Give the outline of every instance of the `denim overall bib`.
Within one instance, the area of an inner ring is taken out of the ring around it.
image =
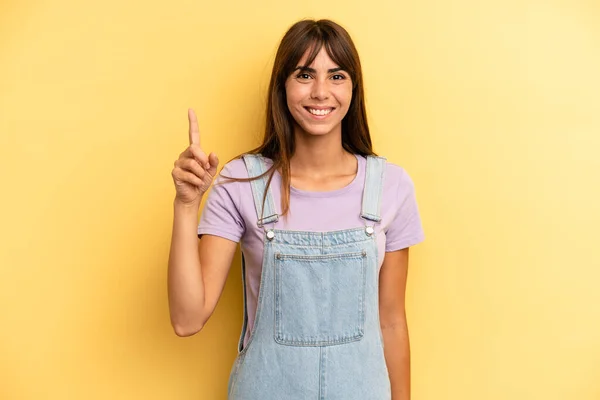
[[[255,322],[249,342],[243,347],[247,324],[245,265],[242,261],[242,272],[244,292],[244,320],[238,347],[238,354],[232,367],[228,385],[228,400],[391,400],[390,382],[384,356],[378,309],[378,257],[374,226],[379,221],[385,158],[368,156],[361,214],[365,224],[352,229],[328,232],[303,232],[274,229],[273,225],[278,219],[270,188],[266,188],[268,176],[251,181],[259,226],[264,229],[264,254]],[[262,158],[256,155],[245,155],[244,159],[250,178],[266,172],[267,167]],[[263,196],[265,188],[268,194],[263,208]]]

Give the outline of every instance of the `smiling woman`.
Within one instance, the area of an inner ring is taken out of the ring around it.
[[[179,156],[172,173],[176,188],[173,232],[169,262],[169,302],[173,327],[178,336],[189,336],[199,332],[214,311],[225,283],[238,242],[243,251],[244,321],[238,345],[238,355],[230,373],[228,399],[273,400],[288,399],[409,400],[409,350],[404,301],[409,248],[424,239],[412,181],[404,169],[373,153],[364,102],[362,72],[356,48],[346,30],[330,20],[308,20],[295,23],[284,36],[276,55],[269,88],[266,129],[262,145],[227,163],[219,175],[216,154],[202,151],[195,112],[189,110],[189,147]],[[200,200],[218,174],[217,181],[210,193],[197,227],[196,223]]]
[[[321,135],[330,134],[334,130],[339,130],[333,134],[341,137],[341,121],[348,111],[352,98],[352,80],[347,72],[346,72],[333,61],[327,52],[325,47],[322,47],[312,63],[313,67],[308,67],[308,51],[299,62],[300,64],[288,78],[285,85],[287,97],[287,105],[295,121],[295,137],[302,135]],[[313,123],[316,121],[323,121],[320,123]]]

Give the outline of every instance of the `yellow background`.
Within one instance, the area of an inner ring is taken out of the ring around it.
[[[3,0],[0,4],[0,166],[1,176],[0,239],[0,399],[223,399],[241,325],[242,295],[238,256],[216,312],[204,330],[193,338],[176,338],[169,324],[166,290],[166,270],[172,218],[172,163],[187,144],[187,107],[197,110],[204,146],[226,160],[259,143],[266,87],[277,44],[288,26],[303,17],[334,18],[351,32],[361,55],[365,74],[367,101],[376,151],[406,168],[414,179],[427,240],[412,250],[408,292],[408,311],[412,345],[413,400],[599,400],[600,390],[600,3],[593,0],[314,1],[290,2],[117,1]]]

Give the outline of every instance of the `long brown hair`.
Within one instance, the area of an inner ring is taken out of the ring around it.
[[[330,20],[323,19],[319,20],[301,20],[290,27],[282,39],[275,57],[268,93],[265,132],[262,145],[246,153],[259,154],[272,160],[273,166],[259,177],[244,179],[233,179],[239,181],[253,180],[269,173],[268,187],[276,170],[280,171],[282,179],[281,192],[281,202],[282,216],[289,211],[290,184],[291,180],[290,167],[290,160],[295,151],[294,120],[287,106],[285,82],[298,65],[298,63],[306,51],[311,50],[305,65],[310,66],[323,46],[331,59],[340,67],[349,74],[353,85],[351,103],[348,111],[342,121],[342,146],[348,152],[365,156],[374,154],[366,114],[362,70],[357,50],[348,32],[338,24]]]

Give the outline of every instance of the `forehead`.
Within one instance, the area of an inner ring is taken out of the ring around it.
[[[325,46],[322,46],[314,59],[310,64],[306,64],[309,62],[309,58],[314,51],[314,47],[309,47],[304,53],[300,59],[298,63],[299,66],[307,66],[305,67],[313,66],[317,66],[321,65],[328,68],[335,67],[339,67],[331,58],[327,52]]]

